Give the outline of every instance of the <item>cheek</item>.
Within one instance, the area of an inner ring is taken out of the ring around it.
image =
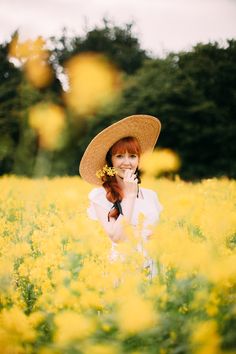
[[[117,167],[119,164],[119,160],[115,158],[113,158],[111,159],[113,167]]]

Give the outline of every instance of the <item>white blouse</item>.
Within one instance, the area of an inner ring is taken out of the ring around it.
[[[141,212],[144,216],[143,227],[141,234],[142,241],[137,245],[137,250],[145,255],[146,259],[146,266],[150,265],[150,262],[154,262],[148,256],[146,251],[144,245],[148,238],[151,233],[149,226],[153,226],[157,224],[159,220],[160,214],[163,208],[159,201],[157,194],[152,190],[140,187],[139,192],[139,196],[140,197],[136,198],[135,205],[132,217],[131,223],[135,229],[138,224],[139,215]],[[90,205],[87,211],[89,217],[94,220],[98,220],[95,209],[94,204],[97,204],[104,208],[107,214],[108,214],[112,207],[114,203],[109,202],[106,197],[106,190],[102,187],[94,188],[89,194]],[[110,256],[110,260],[116,260],[119,256],[123,256],[116,250],[117,243],[112,242],[111,252]]]

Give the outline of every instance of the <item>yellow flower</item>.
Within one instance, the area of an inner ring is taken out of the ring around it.
[[[120,353],[119,346],[116,344],[85,344],[83,351],[83,354],[116,354]]]
[[[52,70],[50,66],[48,64],[47,60],[41,57],[37,57],[35,58],[29,58],[26,62],[24,66],[24,68],[26,75],[27,79],[32,83],[32,85],[38,88],[42,88],[49,85],[51,83],[53,76]]]
[[[9,48],[9,56],[17,59],[22,64],[27,78],[31,84],[38,88],[42,88],[50,84],[52,80],[53,76],[52,70],[48,62],[49,54],[48,50],[45,49],[46,45],[45,40],[41,37],[39,37],[34,40],[28,40],[20,43],[18,36],[15,36],[11,42]]]
[[[107,175],[108,176],[113,176],[117,174],[117,172],[116,168],[112,167],[108,167],[108,165],[105,165],[104,167],[96,172],[96,176],[99,178],[101,178]]]
[[[220,337],[217,330],[217,325],[216,321],[210,320],[203,322],[197,324],[194,328],[192,332],[191,341],[193,348],[194,353],[199,354],[219,354],[221,353],[220,348]]]
[[[0,314],[0,346],[2,350],[5,348],[12,347],[20,345],[25,342],[32,342],[36,337],[36,333],[31,323],[31,319],[25,315],[22,311],[15,306],[9,310],[4,308]]]
[[[143,155],[141,159],[140,167],[144,172],[146,175],[151,176],[156,176],[164,172],[174,172],[179,170],[181,164],[179,156],[175,152],[170,149],[157,149],[152,152],[148,152]]]
[[[81,314],[70,311],[63,311],[56,316],[55,321],[56,326],[55,341],[61,344],[66,344],[72,341],[80,340],[90,336],[94,332],[96,328],[96,323],[91,319]]]
[[[81,294],[80,299],[80,306],[84,309],[89,309],[93,308],[98,309],[102,309],[101,298],[100,300],[99,294],[95,291],[85,291]]]
[[[82,53],[69,60],[65,67],[65,70],[68,75],[69,81],[69,89],[65,95],[65,102],[80,115],[87,115],[94,114],[95,112],[106,104],[111,102],[119,92],[121,88],[121,77],[119,73],[115,68],[103,55],[89,52],[87,53]]]
[[[59,148],[62,142],[62,133],[65,126],[65,115],[63,109],[59,106],[52,103],[42,103],[38,104],[30,109],[29,118],[29,123],[32,128],[36,131],[39,137],[39,143],[42,148],[49,150],[55,150]]]
[[[182,314],[187,312],[190,320],[193,312],[203,312],[209,317],[220,317],[226,321],[236,314],[236,307],[234,303],[234,291],[236,275],[236,254],[235,237],[236,215],[235,209],[236,191],[236,181],[225,179],[211,179],[196,183],[185,182],[178,179],[172,181],[162,178],[158,180],[144,177],[144,186],[157,191],[164,208],[160,222],[153,230],[152,239],[144,245],[151,257],[157,261],[158,275],[148,282],[142,271],[143,256],[134,250],[140,237],[138,233],[132,231],[132,227],[124,227],[129,235],[126,243],[117,244],[117,250],[124,254],[120,261],[111,262],[109,258],[111,242],[102,228],[86,217],[87,197],[91,187],[77,177],[59,177],[52,179],[30,179],[13,176],[1,176],[0,181],[0,205],[4,206],[0,214],[0,300],[1,304],[0,319],[0,352],[4,354],[31,352],[41,330],[37,329],[44,320],[46,313],[53,313],[55,321],[54,343],[46,343],[40,352],[58,354],[81,346],[86,353],[120,353],[123,337],[146,331],[156,326],[162,328],[161,315],[168,312],[168,303],[182,294],[180,286],[186,284],[193,297],[186,305],[185,290],[179,310]],[[191,346],[190,351],[194,354],[221,354],[221,338],[215,320],[208,320],[191,327]],[[101,329],[106,336],[112,337],[115,323],[120,330],[112,342],[97,341],[97,335]],[[179,335],[179,328],[169,332],[170,344],[176,342]],[[168,352],[168,344],[163,340],[161,353]],[[143,221],[141,216],[136,231],[141,231]],[[32,305],[32,314],[26,316],[25,312]],[[189,330],[189,323],[185,322],[184,331]],[[227,307],[227,313],[222,317],[222,310]],[[178,308],[174,314],[178,316]]]
[[[117,317],[118,323],[120,330],[124,333],[136,333],[152,328],[156,325],[157,321],[157,316],[151,303],[147,300],[142,299],[138,294],[128,295],[124,300],[119,306]]]
[[[34,40],[30,40],[30,39],[23,42],[19,42],[19,36],[17,35],[15,36],[14,36],[10,44],[9,49],[9,56],[12,57],[16,58],[23,61],[28,59],[28,58],[37,56],[44,50],[45,46],[45,41],[42,37],[38,37]]]

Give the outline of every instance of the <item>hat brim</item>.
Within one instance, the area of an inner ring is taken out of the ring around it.
[[[94,137],[86,149],[80,162],[79,172],[82,178],[91,184],[102,185],[102,181],[96,176],[96,172],[101,169],[106,163],[106,155],[111,146],[119,140],[125,137],[131,136],[137,139],[141,148],[141,154],[149,150],[153,150],[159,136],[161,128],[161,124],[158,118],[148,115],[132,115],[121,120],[107,127]]]

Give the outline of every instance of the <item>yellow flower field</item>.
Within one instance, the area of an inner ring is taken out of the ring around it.
[[[88,203],[87,195],[91,187],[76,176],[50,179],[29,179],[4,175],[0,181],[0,354],[21,354],[26,353],[111,354],[128,353],[137,354],[156,353],[165,354],[170,353],[217,354],[236,353],[236,181],[225,179],[209,179],[196,184],[184,182],[178,179],[174,181],[162,178],[157,180],[147,177],[143,181],[142,186],[156,190],[164,208],[160,221],[147,245],[148,251],[157,264],[158,274],[152,278],[144,268],[142,255],[133,250],[139,238],[130,232],[129,241],[118,246],[126,255],[125,260],[111,262],[108,257],[111,243],[97,222],[89,220],[86,214]]]

